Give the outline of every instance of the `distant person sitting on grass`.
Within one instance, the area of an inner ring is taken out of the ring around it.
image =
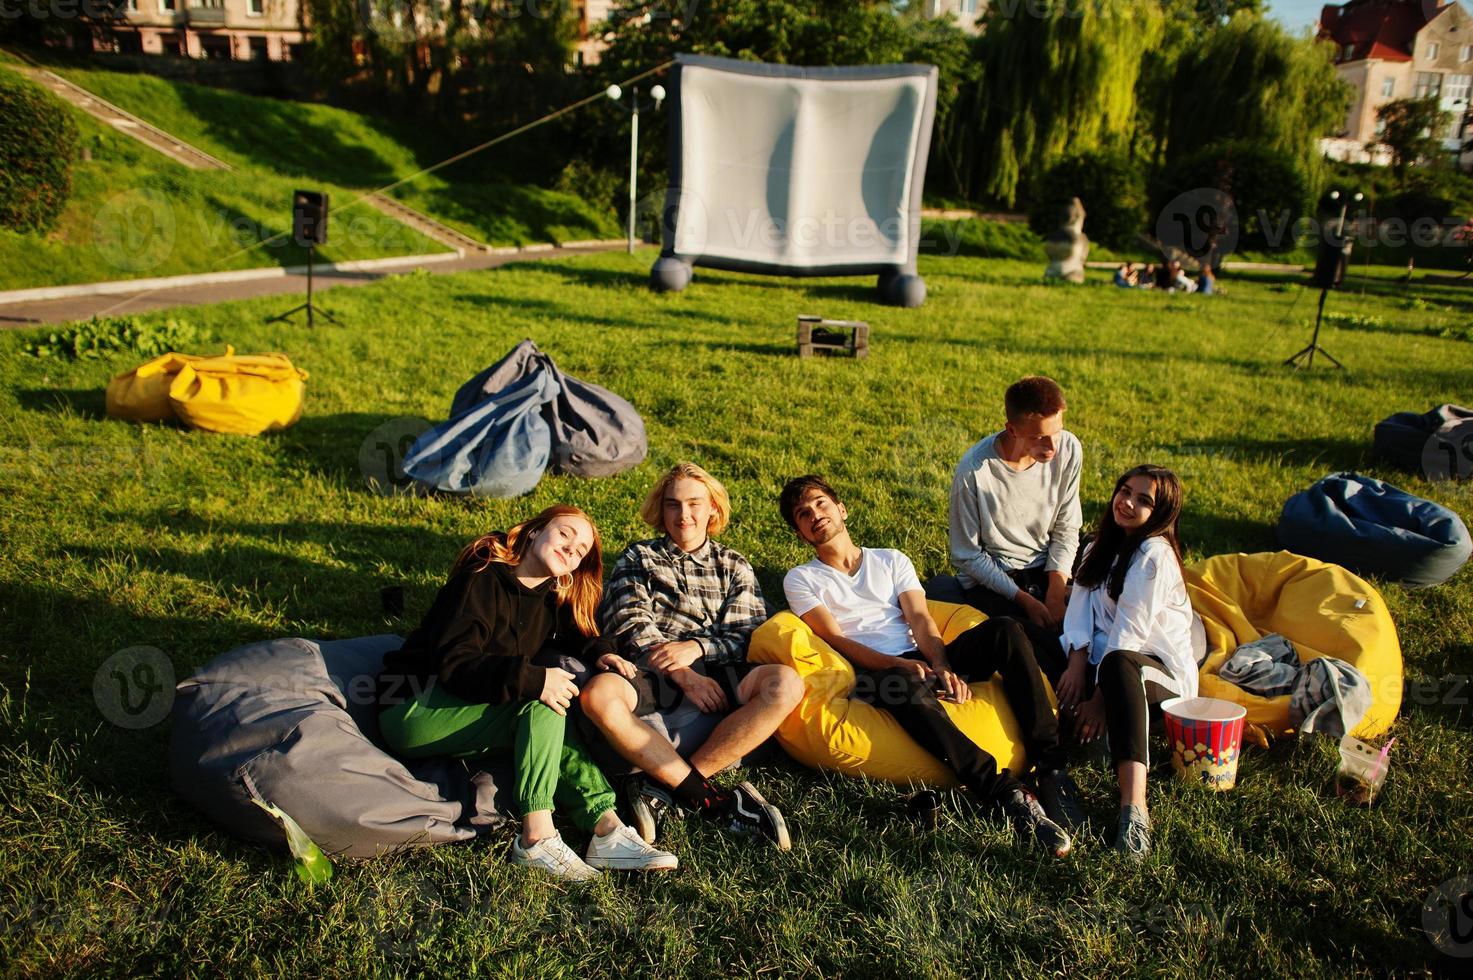
[[[716,789],[708,779],[763,745],[800,701],[805,690],[797,672],[787,665],[753,665],[746,661],[749,636],[770,613],[750,564],[743,556],[711,539],[729,523],[730,503],[725,487],[699,466],[681,462],[661,476],[639,512],[646,523],[665,532],[661,537],[631,544],[618,560],[599,609],[599,623],[624,656],[638,665],[637,672],[606,673],[589,680],[580,697],[581,708],[617,753],[646,774],[631,781],[627,794],[635,826],[647,843],[656,840],[658,819],[674,801],[732,831],[763,834],[784,851],[791,845],[783,816],[746,781],[730,792]],[[688,763],[664,736],[640,720],[658,713],[667,732],[682,732]]]
[[[1004,396],[1005,426],[972,446],[956,466],[950,491],[949,518],[949,554],[957,577],[931,580],[929,596],[964,602],[991,616],[1015,616],[1030,624],[1040,663],[1053,679],[1064,666],[1055,641],[1063,621],[1082,519],[1078,495],[1083,453],[1078,439],[1064,428],[1065,397],[1058,384],[1050,378],[1025,377],[1008,388]],[[960,597],[947,593],[954,583],[960,586]]]
[[[1173,278],[1171,291],[1193,293],[1197,290],[1196,282],[1188,275],[1179,261],[1173,260],[1170,264]]]
[[[1137,272],[1133,262],[1126,262],[1116,268],[1113,280],[1115,286],[1123,288],[1135,288],[1138,283]]]
[[[814,560],[788,571],[783,584],[790,609],[822,640],[853,664],[857,682],[849,696],[889,712],[909,736],[950,770],[981,801],[999,806],[1019,834],[1030,838],[1057,858],[1067,855],[1073,843],[1061,823],[1073,826],[1082,821],[1044,680],[1028,639],[1018,621],[1004,617],[989,619],[944,645],[909,557],[896,550],[858,547],[846,528],[848,511],[826,481],[811,475],[790,480],[782,489],[779,506],[785,520],[816,553]],[[941,697],[963,704],[972,697],[968,682],[988,680],[999,675],[1025,744],[1028,759],[1038,774],[1036,796],[1008,769],[999,770],[997,760],[958,729],[941,704]]]
[[[1198,689],[1198,665],[1206,653],[1205,631],[1191,606],[1183,577],[1177,528],[1181,507],[1181,483],[1172,471],[1147,464],[1130,469],[1117,480],[1113,496],[1079,568],[1069,602],[1062,642],[1070,661],[1056,689],[1061,713],[1077,715],[1077,734],[1086,742],[1108,732],[1110,752],[1119,783],[1121,805],[1115,849],[1135,860],[1143,859],[1152,847],[1146,797],[1148,750],[1148,705],[1174,696],[1195,697]]]
[[[378,682],[380,732],[391,750],[403,759],[442,756],[462,758],[509,753],[515,761],[516,797],[523,825],[512,847],[512,862],[576,881],[596,877],[599,869],[668,870],[677,867],[676,856],[649,846],[617,817],[613,790],[567,721],[566,712],[578,695],[573,672],[542,663],[562,657],[594,658],[601,670],[617,669],[620,660],[597,634],[593,616],[602,588],[601,545],[592,520],[575,506],[553,506],[504,533],[493,531],[464,548],[427,614],[399,651],[387,655]],[[555,801],[582,830],[593,832],[585,861],[562,840],[551,819]]]
[[[1197,284],[1197,292],[1202,295],[1214,295],[1218,293],[1217,281],[1210,256],[1201,259]]]
[[[1151,289],[1155,287],[1157,280],[1157,266],[1149,263],[1145,265],[1138,279],[1138,288],[1147,289]]]

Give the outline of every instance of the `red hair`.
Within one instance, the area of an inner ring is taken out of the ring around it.
[[[554,505],[505,532],[492,532],[473,541],[462,550],[453,567],[452,574],[468,568],[475,572],[484,571],[493,561],[516,567],[525,555],[533,537],[558,517],[579,517],[587,522],[592,532],[592,544],[577,568],[564,579],[560,577],[553,583],[559,605],[571,605],[574,621],[581,632],[590,637],[598,635],[595,612],[601,597],[603,584],[602,550],[600,534],[592,519],[580,508],[570,505]]]

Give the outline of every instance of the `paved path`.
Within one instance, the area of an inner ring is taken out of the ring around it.
[[[132,294],[89,296],[64,299],[0,304],[0,329],[85,320],[97,315],[124,315],[164,309],[202,305],[281,294],[283,311],[305,297],[306,275],[288,275],[273,278],[171,288]],[[513,262],[563,257],[619,249],[623,244],[593,244],[589,245],[507,253],[478,252],[458,259],[396,268],[391,271],[364,271],[314,274],[314,297],[335,288],[361,286],[420,267],[437,274],[495,268]],[[319,305],[331,311],[330,296]]]

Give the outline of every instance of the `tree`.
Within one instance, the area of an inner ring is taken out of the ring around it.
[[[1332,46],[1293,37],[1278,22],[1241,12],[1219,29],[1202,34],[1177,60],[1169,124],[1166,128],[1165,156],[1168,162],[1219,140],[1246,140],[1291,155],[1306,175],[1319,173],[1319,138],[1340,128],[1352,93],[1349,86],[1339,80],[1330,59]]]
[[[1441,137],[1452,124],[1453,113],[1442,110],[1436,96],[1395,100],[1378,107],[1377,114],[1382,130],[1377,142],[1387,147],[1392,156],[1392,169],[1399,178],[1405,175],[1407,168],[1425,159],[1435,157],[1440,151]]]
[[[1075,196],[1079,198],[1086,212],[1086,231],[1090,239],[1113,249],[1122,249],[1131,245],[1144,223],[1146,197],[1145,185],[1140,166],[1131,163],[1118,153],[1096,151],[1067,157],[1055,164],[1035,186],[1031,194],[1030,228],[1042,237],[1057,230],[1059,206]]]
[[[1157,3],[1110,4],[1073,0],[1030,0],[1026,3],[997,3],[990,8],[976,53],[984,65],[971,103],[976,129],[968,189],[1012,205],[1031,177],[1038,175],[1066,153],[1129,147],[1136,122],[1136,86],[1144,57],[1163,35],[1163,15]]]
[[[1158,179],[1152,207],[1162,222],[1170,222],[1183,203],[1198,204],[1190,196],[1215,191],[1225,194],[1231,202],[1239,234],[1237,247],[1273,251],[1287,250],[1295,246],[1295,222],[1306,214],[1309,197],[1309,184],[1299,161],[1291,154],[1270,145],[1244,140],[1220,141],[1177,159]],[[1187,242],[1187,250],[1195,255],[1210,250],[1222,257],[1215,238],[1231,224],[1218,214],[1218,228],[1197,228],[1208,233],[1208,248],[1203,250],[1201,240]]]

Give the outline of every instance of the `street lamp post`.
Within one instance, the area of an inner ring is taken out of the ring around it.
[[[627,250],[632,255],[635,248],[635,235],[637,184],[637,165],[640,105],[638,87],[631,90],[631,102],[628,110],[632,115],[630,151],[627,229]],[[619,85],[613,84],[606,89],[606,96],[621,108],[625,108],[622,101],[623,91]],[[650,93],[655,108],[659,107],[667,94],[662,86],[657,84],[651,88]]]

